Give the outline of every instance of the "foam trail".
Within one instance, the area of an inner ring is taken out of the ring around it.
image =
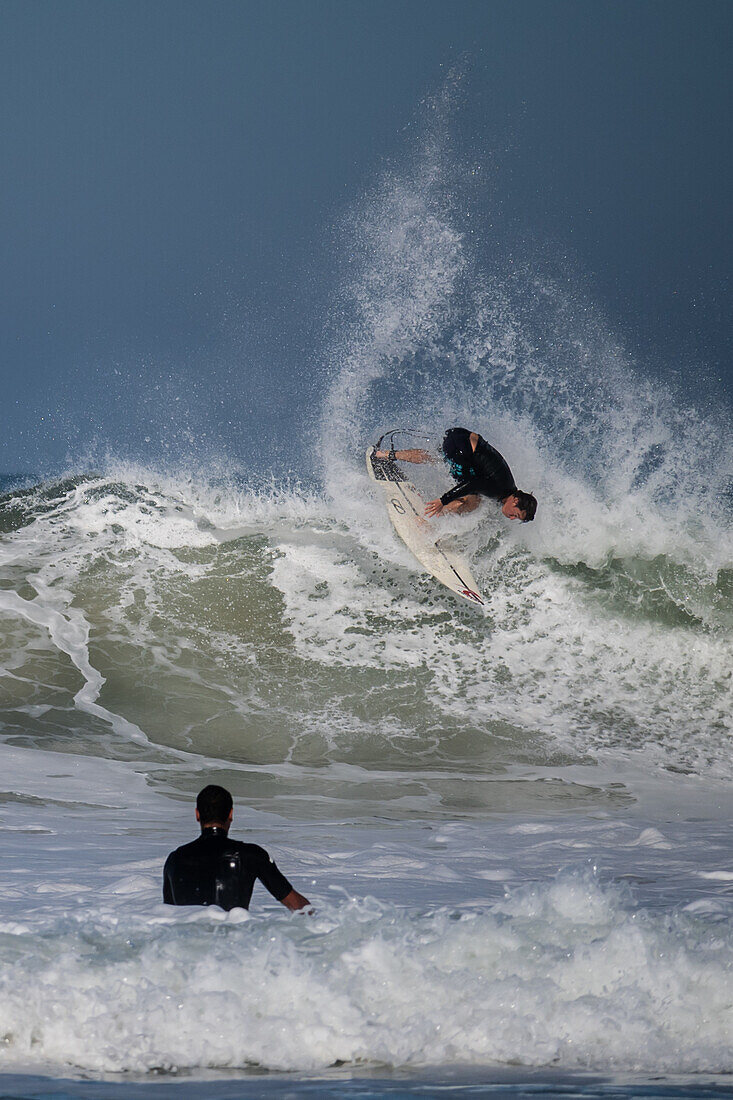
[[[100,718],[111,726],[113,731],[123,737],[140,744],[150,745],[149,739],[137,725],[101,706],[97,700],[105,679],[90,662],[88,648],[89,626],[79,610],[69,609],[66,615],[48,606],[22,598],[18,593],[10,591],[0,591],[0,608],[46,629],[54,645],[69,657],[84,679],[83,685],[74,696],[74,704],[79,710]],[[40,599],[44,594],[40,581],[36,581]]]

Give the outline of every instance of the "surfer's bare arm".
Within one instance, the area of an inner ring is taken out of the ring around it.
[[[438,461],[437,457],[429,452],[422,449],[406,449],[394,451],[394,458],[398,460],[417,464],[434,463]],[[390,457],[391,452],[384,450],[378,450],[376,453],[376,458],[381,459],[386,459]]]
[[[479,494],[467,494],[466,496],[452,500],[448,504],[444,504],[440,498],[427,503],[425,510],[425,515],[431,517],[439,515],[443,513],[464,514],[474,511],[479,506],[481,498]]]

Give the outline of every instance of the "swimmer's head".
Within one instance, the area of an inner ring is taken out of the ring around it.
[[[233,808],[233,802],[231,794],[221,786],[211,784],[202,789],[197,796],[196,805],[197,818],[202,826],[211,825],[226,825],[230,818]]]

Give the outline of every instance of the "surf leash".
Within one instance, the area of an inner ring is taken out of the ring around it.
[[[382,446],[383,441],[389,437],[389,445],[388,461],[394,462],[396,457],[394,438],[396,435],[407,434],[417,436],[429,443],[431,442],[428,436],[416,430],[407,428],[397,428],[385,432],[374,446],[375,451],[379,450]]]

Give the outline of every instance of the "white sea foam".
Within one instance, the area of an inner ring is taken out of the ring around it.
[[[589,876],[565,875],[550,885],[524,887],[486,912],[405,913],[368,898],[325,908],[314,918],[243,919],[237,913],[149,911],[143,920],[100,907],[46,928],[42,939],[22,928],[4,928],[6,957],[0,1001],[1,1063],[5,1069],[28,1061],[72,1064],[94,1072],[256,1065],[288,1069],[322,1068],[337,1061],[400,1064],[501,1063],[625,1070],[730,1071],[733,1067],[729,973],[733,955],[730,927],[699,915],[660,916],[631,909],[615,889],[602,888]],[[137,880],[127,878],[117,891],[134,892]]]
[[[639,621],[604,607],[579,579],[560,575],[503,545],[477,559],[476,574],[487,597],[484,617],[455,614],[447,630],[440,600],[425,606],[426,581],[418,588],[407,569],[398,583],[378,585],[344,553],[327,547],[292,548],[283,545],[271,578],[285,596],[287,623],[303,655],[331,664],[430,669],[429,699],[449,716],[463,715],[477,725],[499,719],[550,734],[571,751],[587,751],[611,744],[627,749],[658,746],[666,758],[730,776],[728,745],[731,719],[730,671],[733,654],[729,637],[698,632],[692,639],[687,631],[654,621]],[[390,621],[389,630],[374,631],[373,620]],[[711,694],[711,682],[720,688]]]

